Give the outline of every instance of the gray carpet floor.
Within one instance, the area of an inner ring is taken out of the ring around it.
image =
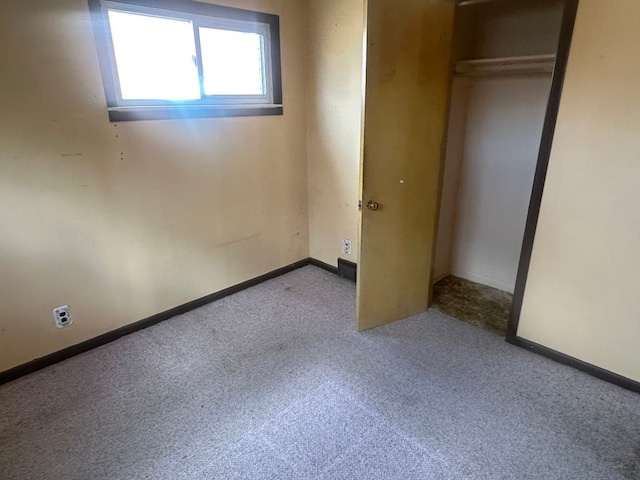
[[[354,331],[354,285],[315,267],[309,266],[0,387],[0,477],[4,479],[381,479],[640,479],[640,396],[505,343],[500,337],[433,311],[362,334]]]

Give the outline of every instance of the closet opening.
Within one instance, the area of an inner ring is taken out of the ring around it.
[[[458,319],[499,334],[515,336],[555,125],[578,0],[464,0],[457,7],[454,40],[455,71],[452,84],[447,146],[443,168],[439,218],[432,287],[432,307]]]

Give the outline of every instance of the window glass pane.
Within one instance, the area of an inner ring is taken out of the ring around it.
[[[266,94],[263,56],[264,52],[262,35],[256,33],[244,32],[207,28],[199,28],[204,80],[204,90],[206,95],[262,95]]]
[[[195,62],[195,43],[192,22],[110,10],[108,13],[121,91],[123,99],[163,100],[187,100],[200,99],[200,92],[198,72]]]

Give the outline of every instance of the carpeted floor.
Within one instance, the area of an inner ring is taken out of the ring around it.
[[[0,387],[0,479],[14,479],[348,479],[640,479],[640,396],[510,345],[497,336],[434,311],[362,334],[354,332],[354,284],[313,267],[307,267]]]
[[[463,321],[505,337],[507,330],[512,304],[512,294],[484,285],[450,275],[435,284],[433,290],[433,308],[459,320]]]

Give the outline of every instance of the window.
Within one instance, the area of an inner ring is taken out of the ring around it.
[[[186,0],[89,0],[110,120],[117,121],[196,117],[278,115],[283,113],[280,62],[279,17],[272,15]]]

